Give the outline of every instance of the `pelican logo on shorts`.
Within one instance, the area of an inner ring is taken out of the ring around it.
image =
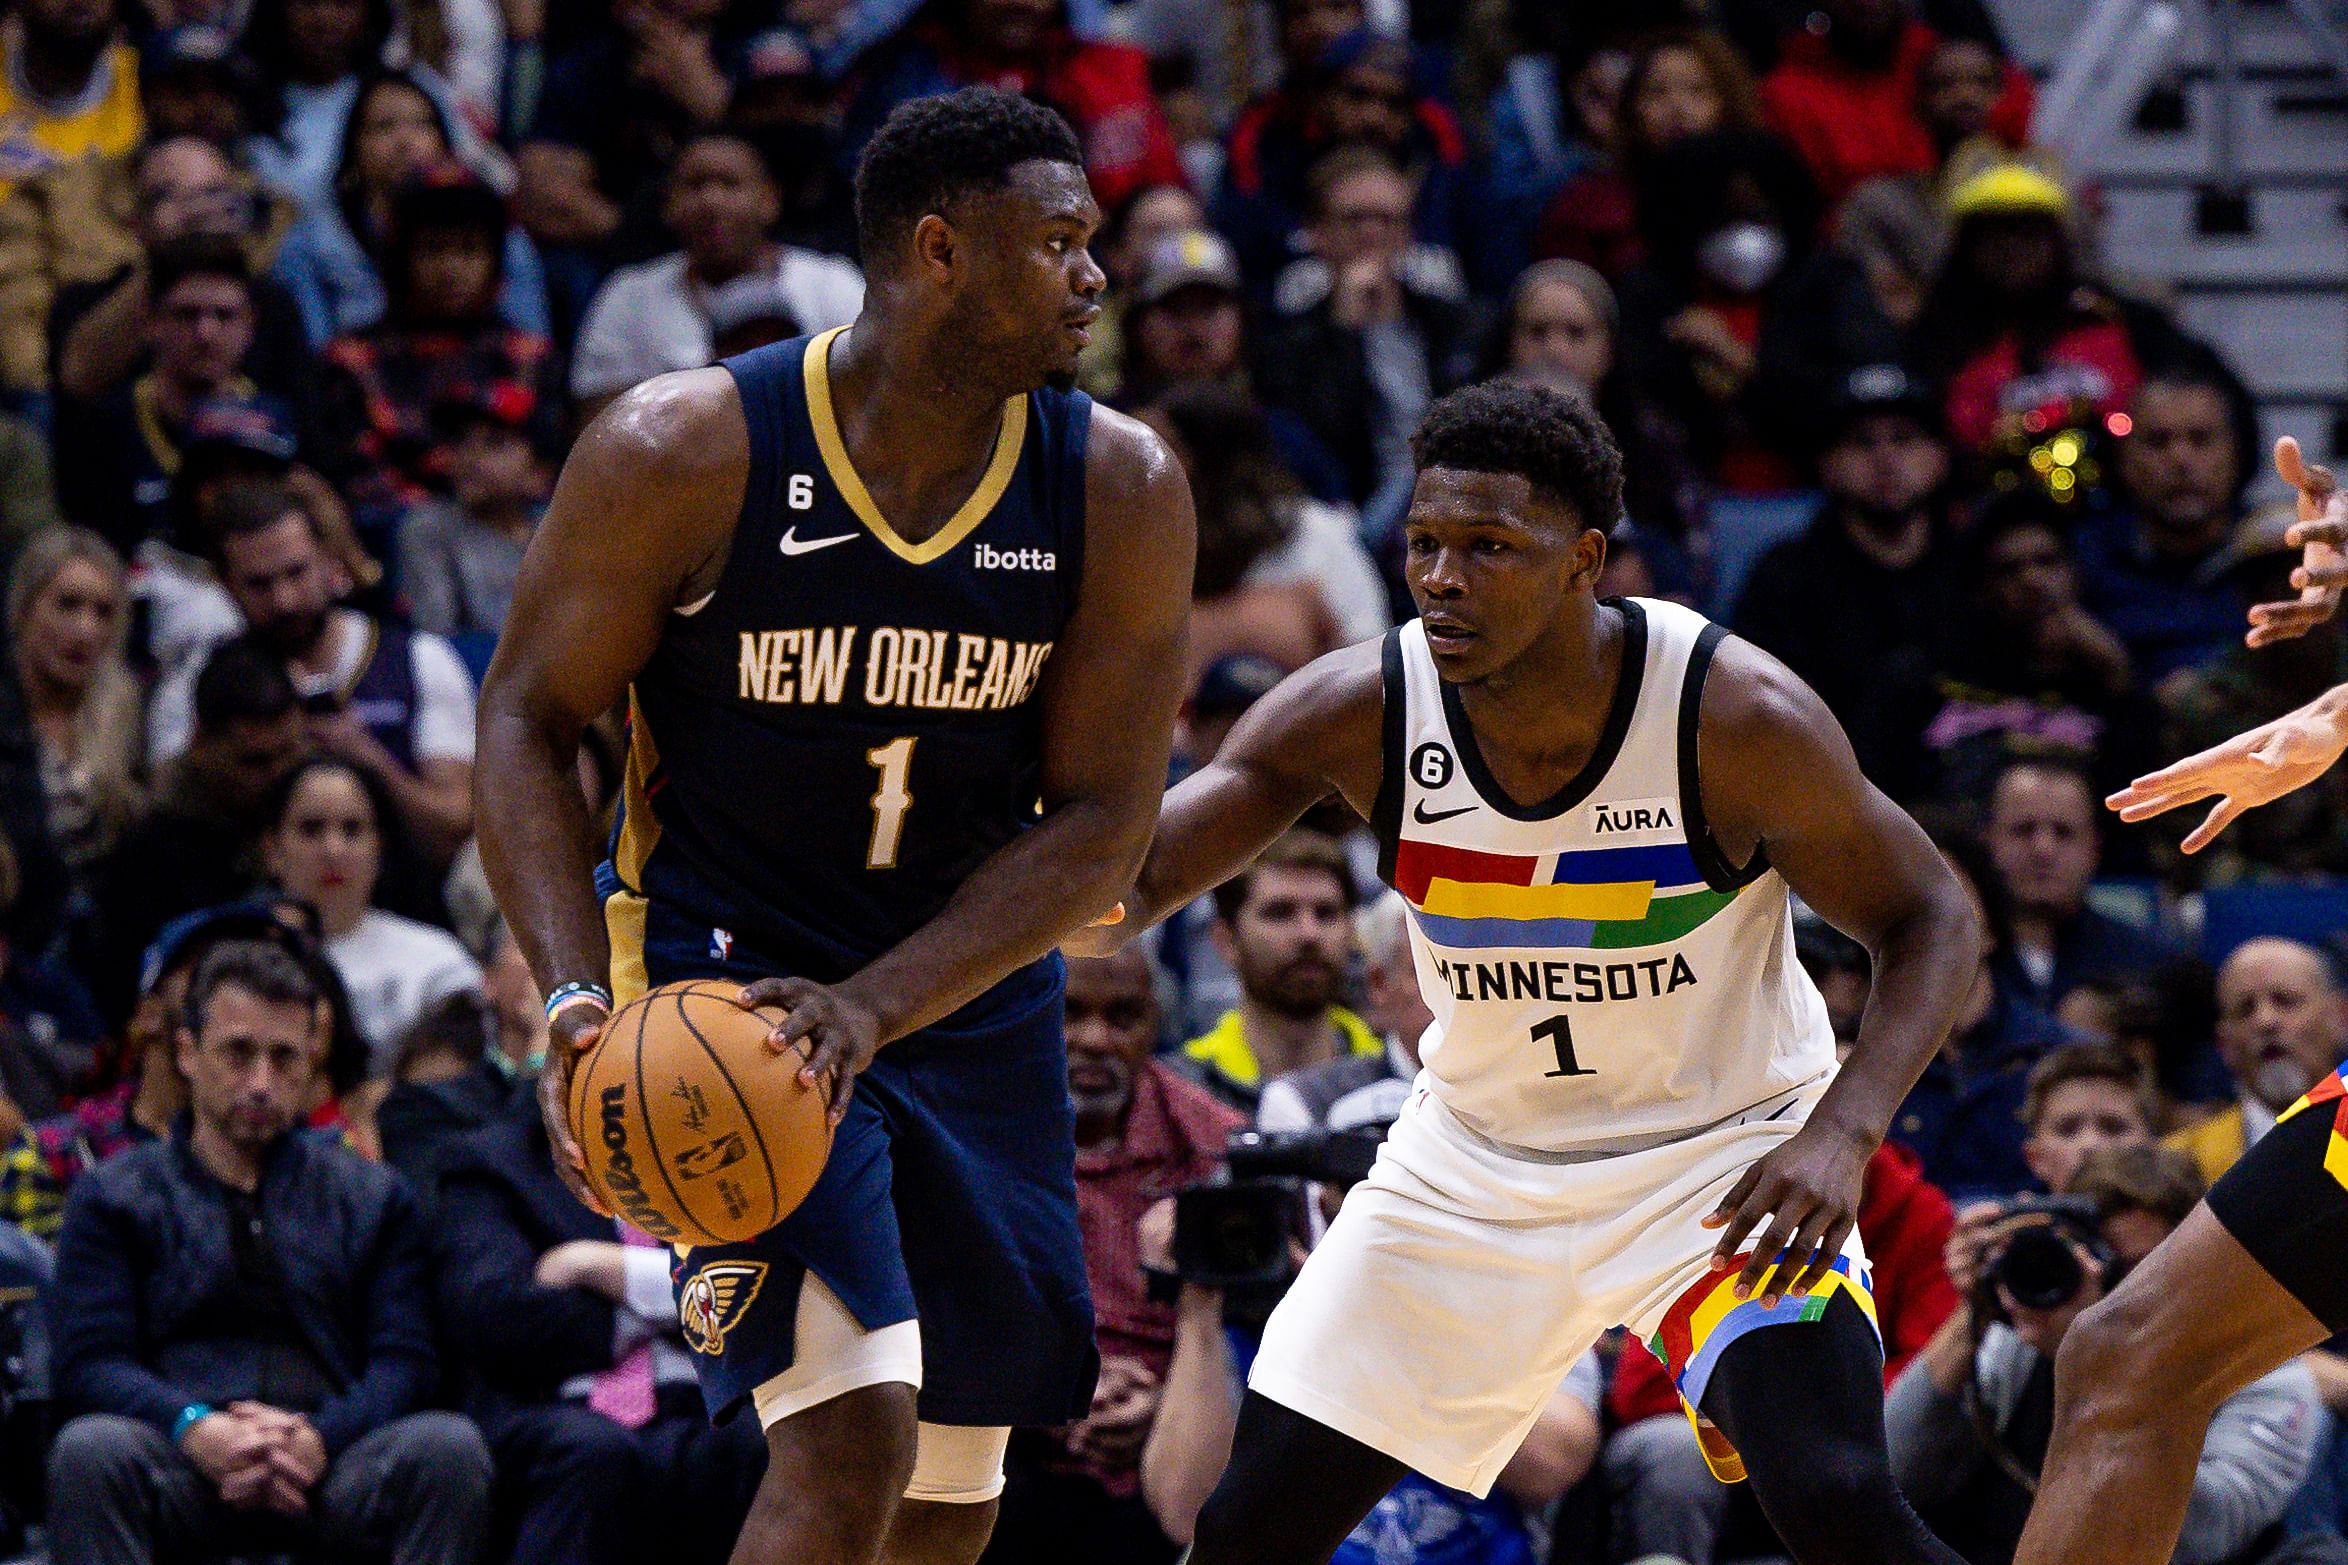
[[[625,1085],[614,1084],[601,1093],[601,1136],[607,1151],[603,1182],[622,1216],[643,1232],[668,1241],[683,1237],[678,1227],[652,1206],[629,1149]]]
[[[748,1155],[746,1139],[740,1132],[728,1132],[709,1141],[695,1145],[676,1154],[673,1160],[673,1168],[680,1179],[689,1181],[704,1177],[745,1159]]]
[[[693,1351],[711,1357],[723,1354],[726,1334],[742,1319],[758,1295],[769,1268],[765,1262],[713,1262],[702,1267],[686,1284],[679,1300],[679,1322],[686,1342]]]

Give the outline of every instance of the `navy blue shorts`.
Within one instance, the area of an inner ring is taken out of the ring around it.
[[[958,1016],[885,1045],[857,1082],[827,1164],[804,1203],[777,1227],[745,1243],[692,1247],[672,1269],[678,1297],[705,1267],[753,1265],[764,1271],[717,1273],[729,1285],[709,1291],[728,1306],[690,1339],[711,1418],[722,1421],[791,1364],[801,1277],[816,1273],[866,1330],[918,1320],[923,1362],[918,1417],[934,1424],[987,1426],[1058,1425],[1088,1412],[1098,1364],[1074,1190],[1073,1116],[1067,1094],[1060,963],[1056,957],[1023,977],[971,1006],[983,1018],[966,1027]],[[697,977],[748,981],[763,974],[736,949],[719,958],[706,927],[672,928],[656,903],[646,945],[647,978],[656,985]]]

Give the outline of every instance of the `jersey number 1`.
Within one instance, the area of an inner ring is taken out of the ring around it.
[[[1568,1077],[1596,1074],[1593,1070],[1579,1066],[1575,1055],[1568,1016],[1560,1014],[1530,1028],[1533,1039],[1549,1041],[1554,1050],[1557,1068],[1543,1073],[1547,1077]]]
[[[891,869],[896,865],[905,816],[913,800],[907,786],[916,737],[906,736],[868,751],[868,760],[880,773],[878,785],[871,799],[874,821],[867,857],[867,869]]]

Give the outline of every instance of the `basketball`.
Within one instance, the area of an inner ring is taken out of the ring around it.
[[[747,1011],[734,1003],[740,984],[706,979],[664,984],[616,1011],[601,1038],[576,1062],[570,1086],[570,1127],[584,1154],[586,1180],[610,1210],[647,1234],[672,1243],[719,1244],[747,1240],[781,1222],[806,1195],[826,1163],[831,1141],[825,1094],[800,1085],[801,1053],[774,1055],[764,1043],[776,1013]]]

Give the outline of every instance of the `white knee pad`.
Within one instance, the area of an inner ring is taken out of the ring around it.
[[[994,1500],[1003,1491],[1005,1454],[1010,1433],[1009,1427],[952,1426],[921,1423],[917,1427],[916,1460],[904,1497],[911,1500],[951,1504],[976,1504]]]
[[[788,1371],[755,1387],[753,1400],[762,1429],[770,1429],[784,1419],[863,1387],[890,1382],[920,1387],[922,1363],[918,1323],[910,1320],[867,1331],[822,1280],[810,1271],[802,1279],[795,1317],[793,1362]]]

